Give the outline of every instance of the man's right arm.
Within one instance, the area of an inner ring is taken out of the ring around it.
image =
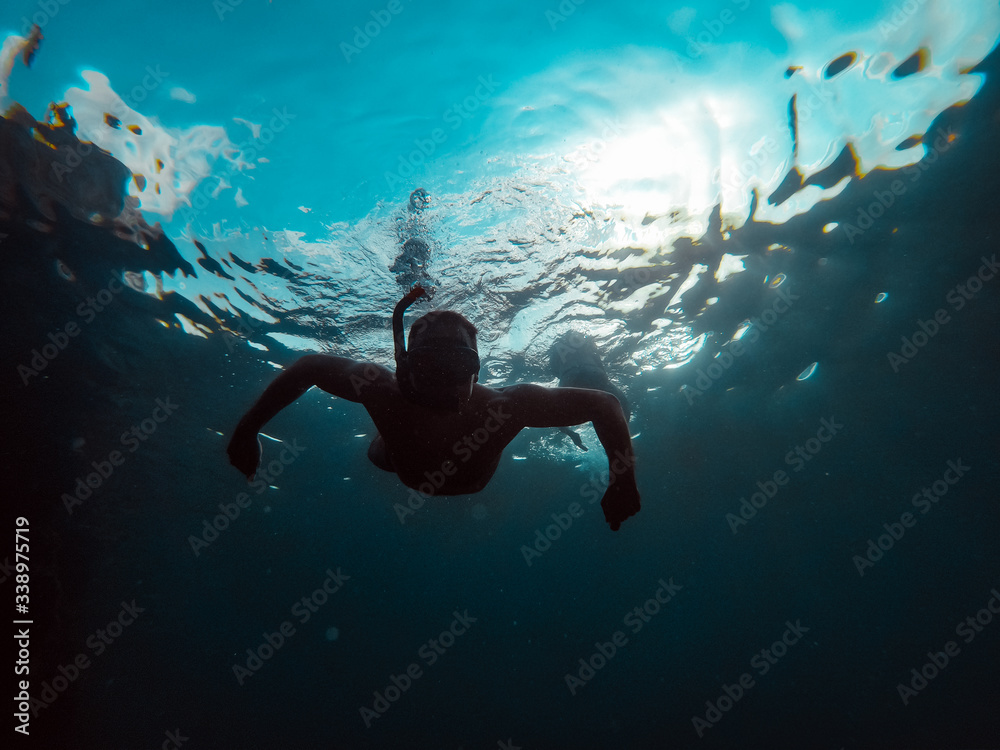
[[[266,423],[310,388],[316,386],[333,395],[354,402],[361,402],[373,391],[394,377],[390,371],[381,366],[328,355],[313,354],[302,357],[275,378],[256,402],[240,421],[233,434],[228,449],[231,463],[250,478],[255,473],[260,453],[256,435]]]

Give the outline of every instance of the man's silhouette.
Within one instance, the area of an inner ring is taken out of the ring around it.
[[[524,427],[561,427],[591,422],[609,458],[611,482],[601,502],[608,524],[616,531],[624,520],[638,512],[641,504],[633,473],[634,459],[627,424],[617,397],[607,392],[577,388],[550,388],[526,384],[494,389],[478,385],[479,360],[474,325],[454,311],[431,311],[411,326],[408,351],[403,336],[403,311],[426,292],[418,284],[397,304],[393,315],[396,373],[376,364],[327,355],[307,355],[298,360],[272,382],[235,429],[228,448],[230,462],[249,478],[254,477],[262,454],[257,434],[271,418],[313,386],[365,407],[379,432],[367,451],[370,459],[379,468],[396,473],[406,486],[433,495],[471,494],[483,490],[495,472],[504,449]]]

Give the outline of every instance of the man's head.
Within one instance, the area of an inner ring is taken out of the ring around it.
[[[474,384],[478,381],[479,361],[476,340],[477,331],[474,325],[459,313],[445,310],[429,312],[417,320],[411,327],[407,351],[407,374],[416,392],[429,401],[458,407],[471,397]]]
[[[450,310],[435,310],[427,313],[415,321],[411,326],[409,337],[408,346],[411,349],[425,345],[421,342],[433,342],[433,346],[446,345],[450,340],[456,346],[462,346],[477,349],[476,336],[478,332],[475,326],[461,314]]]

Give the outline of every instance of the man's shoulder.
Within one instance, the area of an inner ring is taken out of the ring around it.
[[[499,397],[495,403],[503,403],[505,408],[512,414],[514,422],[526,426],[562,426],[580,424],[591,419],[590,415],[603,408],[608,400],[618,403],[613,395],[604,391],[582,388],[551,387],[534,384],[520,384],[498,389]]]
[[[487,389],[491,394],[493,399],[504,399],[518,401],[528,398],[536,397],[544,397],[553,393],[556,389],[551,387],[527,383],[509,385],[494,389]]]
[[[368,377],[384,385],[396,387],[397,381],[395,369],[391,369],[383,365],[371,362],[358,362],[358,368],[364,377]]]
[[[535,384],[517,384],[498,388],[482,388],[485,392],[481,401],[487,408],[502,409],[513,414],[516,420],[518,415],[523,415],[526,409],[531,409],[541,402],[547,400],[556,389]]]
[[[394,371],[382,365],[373,362],[353,360],[345,369],[345,374],[349,379],[358,401],[364,402],[374,398],[380,400],[390,397],[399,391]]]
[[[516,383],[513,385],[506,385],[499,388],[485,388],[497,398],[507,398],[524,394],[540,393],[550,393],[556,389],[546,385],[539,385],[536,383]]]

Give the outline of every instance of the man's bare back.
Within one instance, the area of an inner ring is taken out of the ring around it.
[[[415,396],[411,385],[420,379],[405,381],[396,373],[376,364],[319,354],[303,356],[277,377],[237,426],[227,450],[232,464],[252,479],[260,461],[260,447],[257,434],[272,417],[314,385],[337,397],[363,405],[380,433],[369,450],[369,458],[379,467],[396,473],[405,485],[426,495],[470,494],[481,491],[494,475],[504,449],[524,427],[560,427],[592,422],[609,459],[611,482],[601,504],[612,530],[640,509],[640,501],[633,472],[634,460],[627,424],[617,397],[602,391],[574,388],[550,388],[534,385],[517,385],[494,390],[477,384],[478,375],[448,379],[446,371],[436,372],[440,378],[422,381],[422,391]],[[437,346],[413,347],[414,334],[411,330],[411,351],[446,358],[457,356],[439,334],[428,339]],[[471,336],[455,333],[451,343],[461,350],[476,345]],[[404,392],[400,382],[410,383],[410,393]]]

